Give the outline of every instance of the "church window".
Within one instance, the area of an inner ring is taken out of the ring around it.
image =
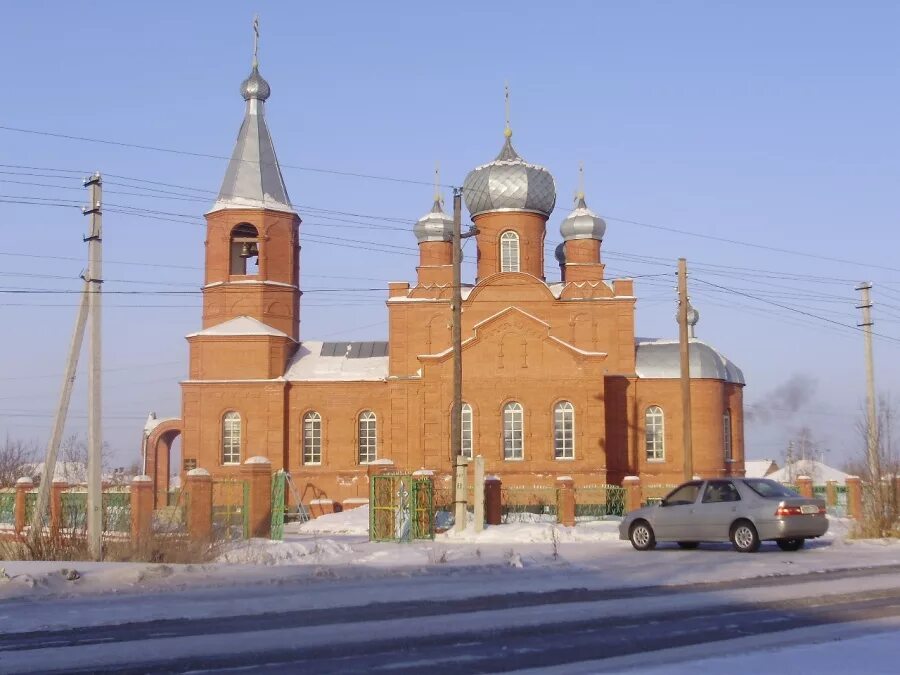
[[[222,447],[222,460],[223,464],[240,464],[241,458],[241,446],[242,422],[240,414],[232,411],[225,414],[223,420]]]
[[[504,406],[503,413],[504,460],[521,460],[524,456],[524,417],[523,408],[521,404],[517,402],[510,402]]]
[[[726,410],[723,415],[723,441],[724,457],[726,462],[733,462],[732,434],[732,427],[730,410]]]
[[[520,261],[519,238],[518,234],[513,231],[505,231],[500,238],[500,272],[518,272],[520,269]]]
[[[473,413],[471,405],[467,403],[463,403],[461,409],[461,451],[462,455],[470,459],[473,457]]]
[[[377,439],[376,414],[371,411],[363,411],[358,418],[358,460],[359,464],[367,464],[374,461],[377,457],[376,445]]]
[[[646,459],[650,461],[663,461],[665,457],[664,424],[664,415],[662,409],[658,406],[650,406],[645,413],[645,443]]]
[[[252,267],[258,267],[258,258],[259,254],[258,243],[258,231],[253,225],[246,223],[241,223],[232,230],[230,242],[230,275],[241,275],[254,274],[258,272]]]
[[[318,412],[312,411],[305,414],[303,420],[302,456],[304,465],[316,465],[321,464],[321,417]]]
[[[575,414],[574,407],[571,402],[565,401],[558,402],[554,409],[554,453],[555,459],[574,459],[574,430]]]

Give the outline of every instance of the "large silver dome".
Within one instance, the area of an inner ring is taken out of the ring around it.
[[[586,205],[583,193],[579,193],[576,199],[575,208],[560,225],[560,232],[564,241],[583,239],[591,239],[602,240],[606,229],[606,222],[589,209]]]
[[[453,234],[453,219],[443,211],[442,201],[440,197],[436,197],[432,210],[417,221],[414,227],[414,233],[419,243],[430,242],[434,242],[451,241]]]
[[[511,210],[538,212],[548,217],[555,206],[556,194],[554,177],[543,167],[525,162],[516,152],[511,143],[511,132],[507,128],[504,146],[495,160],[472,170],[465,179],[463,188],[466,205],[473,217],[485,212]]]

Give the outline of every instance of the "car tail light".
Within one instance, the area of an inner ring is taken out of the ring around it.
[[[805,505],[805,507],[797,506],[781,505],[776,509],[775,516],[778,517],[808,515],[826,515],[826,508],[819,506],[815,506],[813,510],[808,507],[813,505]]]

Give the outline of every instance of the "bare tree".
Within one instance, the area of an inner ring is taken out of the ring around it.
[[[858,468],[862,469],[859,473],[865,484],[865,499],[863,519],[863,533],[868,536],[884,537],[897,533],[898,519],[900,519],[900,503],[898,503],[897,482],[900,471],[900,458],[896,455],[897,445],[895,434],[897,411],[891,396],[883,394],[879,397],[879,404],[876,421],[876,446],[875,465],[871,466],[869,462],[860,460]],[[867,441],[869,434],[869,426],[867,416],[863,415],[856,424],[862,440],[862,457],[867,457]]]
[[[34,443],[27,443],[20,440],[12,439],[7,435],[4,443],[0,448],[0,487],[8,487],[14,485],[17,479],[24,476],[31,476],[36,451]]]

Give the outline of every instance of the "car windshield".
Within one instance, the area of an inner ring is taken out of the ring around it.
[[[743,482],[756,493],[761,496],[767,498],[784,498],[801,497],[798,493],[791,489],[775,481],[768,479],[745,479]]]

